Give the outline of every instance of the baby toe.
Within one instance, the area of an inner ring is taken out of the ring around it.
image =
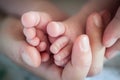
[[[39,51],[35,48],[31,46],[27,45],[28,46],[22,46],[21,50],[20,48],[20,53],[23,61],[30,66],[34,67],[38,67],[41,63],[41,57]]]
[[[59,36],[64,34],[65,30],[65,27],[62,23],[58,22],[50,22],[47,27],[47,34],[48,32],[49,36],[54,37],[59,37]]]
[[[66,37],[64,36],[59,38],[51,45],[50,50],[53,54],[56,54],[69,43],[69,39]]]
[[[27,41],[30,45],[34,46],[38,46],[40,42],[40,39],[37,37],[36,37],[32,39],[27,39]]]
[[[45,42],[40,42],[39,47],[38,45],[40,52],[41,50],[41,52],[46,50],[47,46],[47,43]]]
[[[22,23],[24,26],[24,27],[28,27],[27,28],[36,26],[39,22],[40,21],[40,17],[38,12],[31,11],[23,14],[21,19]]]
[[[56,61],[60,61],[65,59],[70,56],[71,52],[71,45],[69,45],[67,46],[60,51],[60,52],[55,55],[54,54],[54,58]]]
[[[36,29],[34,28],[25,28],[24,27],[23,32],[27,39],[33,39],[36,35]]]
[[[66,58],[66,59],[59,61],[54,61],[57,66],[63,67],[69,62],[70,58]]]

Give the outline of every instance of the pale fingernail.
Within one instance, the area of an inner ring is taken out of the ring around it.
[[[62,61],[58,62],[60,61],[55,61],[55,64],[60,67],[64,66],[63,65],[63,62]]]
[[[36,36],[36,32],[35,28],[31,28],[27,29],[29,28],[25,28],[24,27],[23,32],[27,39],[32,39]]]
[[[112,53],[111,51],[107,57],[109,59],[111,59],[115,57],[115,55],[116,57],[119,52],[120,51],[118,51],[112,51]]]
[[[54,47],[50,47],[50,51],[55,54],[58,53],[58,49],[55,45]]]
[[[49,54],[47,53],[43,53],[41,54],[42,58],[41,56],[42,60],[41,58],[42,62],[47,62],[49,59]]]
[[[69,40],[67,37],[63,37],[59,38],[59,39],[54,42],[56,43],[53,43],[50,49],[51,52],[56,53],[57,53],[64,47],[68,44]]]
[[[81,39],[80,45],[80,49],[84,52],[87,52],[89,49],[89,40],[87,36],[83,36]]]
[[[34,63],[32,61],[31,57],[26,53],[22,53],[21,57],[22,55],[22,60],[28,65],[34,67]]]
[[[118,39],[113,38],[111,39],[110,40],[106,42],[105,46],[107,47],[111,47],[117,40]]]
[[[54,37],[56,37],[64,33],[65,32],[65,28],[62,23],[58,22],[56,24],[55,22],[56,28],[56,36]]]
[[[96,14],[96,15],[93,16],[94,23],[96,26],[97,27],[102,27],[102,23],[101,18],[100,16]]]
[[[25,13],[22,17],[22,22],[24,26],[25,27],[29,27],[27,28],[35,26],[36,20],[35,16],[37,15],[34,15],[33,16],[34,12],[27,12],[29,13]],[[28,18],[28,16],[29,16],[29,17]]]
[[[65,26],[60,22],[58,22],[58,25],[60,28],[59,32],[60,31],[59,33],[62,34],[65,32]]]

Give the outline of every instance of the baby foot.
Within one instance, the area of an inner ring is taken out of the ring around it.
[[[23,31],[22,26],[19,20],[15,18],[9,17],[7,18],[3,21],[3,22],[1,26],[3,26],[2,31],[2,39],[1,37],[2,41],[1,39],[3,46],[2,45],[3,49],[3,52],[11,59],[16,62],[18,63],[16,64],[23,64],[27,66],[30,65],[28,66],[34,67],[38,67],[41,63],[41,57],[45,55],[40,54],[38,50],[34,47],[25,42],[24,35],[23,37],[22,31],[22,29]],[[33,54],[34,52],[34,56]],[[24,64],[25,63],[27,64]]]
[[[83,24],[80,24],[79,21],[77,17],[73,17],[63,22],[50,22],[47,27],[47,32],[49,36],[50,41],[52,44],[50,48],[50,50],[54,55],[54,57],[56,65],[61,66],[63,66],[69,61],[70,57],[69,55],[71,54],[71,48],[73,44],[75,39],[81,34],[84,32],[81,26],[83,26]],[[76,22],[73,21],[77,20],[76,21]]]
[[[41,60],[43,61],[47,61],[49,59],[48,50],[49,44],[47,40],[47,36],[45,32],[46,32],[46,27],[47,25],[51,20],[50,16],[48,14],[40,12],[34,12],[36,11],[32,12],[33,11],[29,12],[28,12],[22,15],[22,19],[21,19],[22,21],[23,27],[24,25],[23,32],[26,38],[26,40],[29,44],[31,46],[37,49],[39,53],[43,55],[43,56]],[[33,55],[32,53],[31,55]]]

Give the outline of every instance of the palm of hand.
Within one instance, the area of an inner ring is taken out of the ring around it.
[[[14,17],[13,19],[8,18],[4,24],[5,24],[2,30],[3,34],[5,34],[3,38],[3,40],[6,40],[2,43],[6,46],[3,47],[6,49],[6,55],[16,63],[32,72],[47,79],[48,80],[84,80],[84,79],[86,76],[88,72],[91,62],[91,53],[90,49],[86,52],[81,51],[78,43],[80,42],[80,37],[77,39],[73,46],[72,50],[71,59],[66,65],[64,68],[61,68],[55,65],[52,61],[52,59],[49,61],[45,63],[42,63],[39,68],[33,68],[23,63],[23,61],[21,59],[19,51],[21,45],[23,46],[28,43],[26,42],[23,33],[22,35],[22,30],[21,26],[20,21],[16,19],[14,21]],[[13,48],[10,46],[7,45],[13,45],[14,48]],[[11,53],[11,54],[8,53],[12,52]],[[7,33],[6,31],[7,29]],[[7,52],[8,51],[10,52]]]

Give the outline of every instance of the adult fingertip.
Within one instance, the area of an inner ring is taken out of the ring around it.
[[[32,67],[39,67],[41,63],[41,55],[40,57],[39,53],[35,48],[28,46],[27,48],[21,49],[21,55],[23,62]]]
[[[110,39],[105,39],[105,37],[103,37],[103,45],[106,47],[110,47],[114,44],[116,44],[114,43],[118,40],[114,38]]]
[[[83,35],[79,36],[73,46],[72,55],[72,63],[74,66],[78,66],[82,68],[84,67],[85,69],[85,67],[88,68],[89,68],[89,67],[91,63],[92,56],[91,55],[91,50],[88,36],[86,35]],[[81,62],[76,62],[79,60]]]

